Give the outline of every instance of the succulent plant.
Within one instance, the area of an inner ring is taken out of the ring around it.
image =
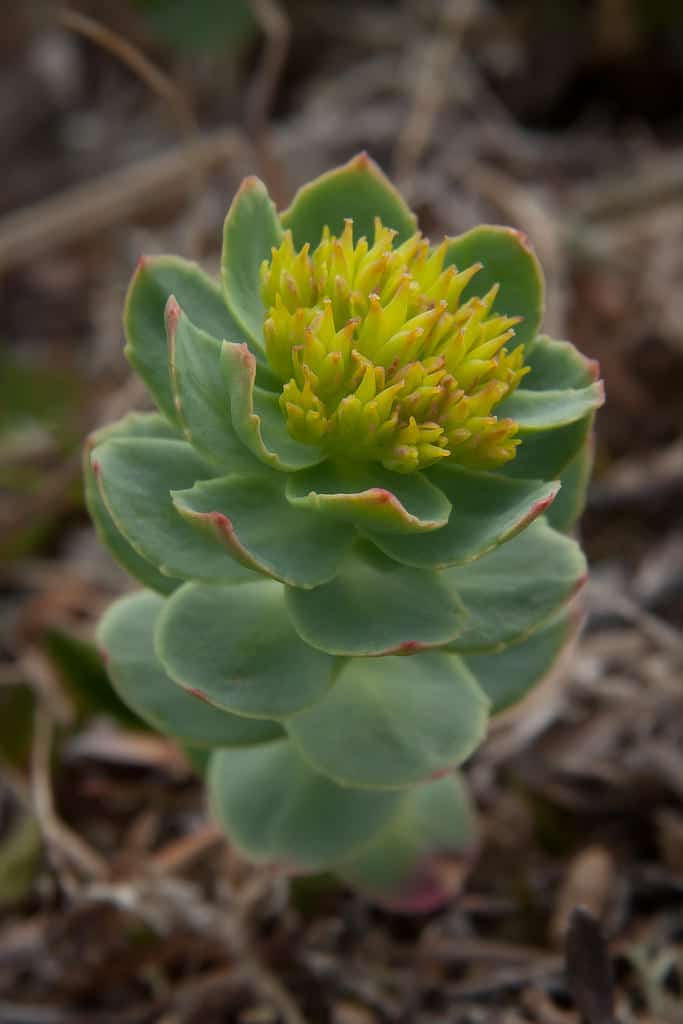
[[[373,162],[363,154],[303,187],[279,216],[260,180],[246,178],[225,219],[221,285],[193,264],[167,255],[141,260],[130,287],[124,315],[128,359],[147,385],[159,413],[133,414],[99,431],[88,441],[85,465],[87,501],[100,536],[125,568],[147,588],[119,599],[102,619],[98,636],[118,692],[142,718],[203,755],[213,811],[236,847],[254,860],[298,872],[331,871],[370,898],[397,909],[428,909],[447,899],[454,882],[449,859],[467,853],[474,840],[474,819],[457,769],[482,741],[490,717],[522,699],[550,668],[577,628],[571,600],[586,577],[585,560],[570,533],[582,508],[591,459],[591,428],[603,394],[596,367],[568,343],[537,334],[543,307],[543,275],[526,237],[511,228],[482,226],[431,248],[400,196]]]

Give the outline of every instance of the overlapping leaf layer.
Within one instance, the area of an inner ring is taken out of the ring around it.
[[[432,250],[415,232],[414,217],[376,166],[364,155],[304,187],[280,216],[260,181],[247,178],[230,208],[225,224],[221,287],[194,265],[170,256],[142,260],[130,286],[125,313],[127,354],[160,411],[131,415],[92,436],[85,457],[86,498],[100,537],[124,567],[147,588],[115,602],[98,633],[116,689],[141,717],[189,746],[213,750],[207,777],[215,813],[234,843],[250,857],[298,871],[331,870],[372,898],[402,910],[429,909],[449,896],[447,861],[473,843],[472,816],[456,769],[484,737],[488,716],[519,701],[547,672],[577,627],[571,601],[585,577],[585,559],[569,534],[581,510],[590,464],[590,427],[603,395],[595,368],[569,344],[537,335],[543,304],[541,270],[524,236],[508,228],[479,227]]]

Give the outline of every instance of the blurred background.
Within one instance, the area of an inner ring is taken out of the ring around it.
[[[0,380],[0,1020],[6,1024],[196,1024],[482,1024],[610,1024],[613,999],[619,1021],[671,1024],[683,1020],[683,6],[679,0],[83,0],[71,3],[0,4]],[[120,307],[139,254],[173,251],[217,269],[222,216],[243,175],[256,172],[283,206],[301,182],[367,149],[404,192],[428,235],[456,234],[480,222],[509,223],[529,233],[545,268],[548,289],[547,330],[601,361],[609,402],[598,418],[595,473],[582,530],[593,573],[585,598],[590,620],[578,648],[530,707],[496,725],[468,772],[482,816],[482,845],[475,862],[460,865],[464,893],[448,911],[421,921],[378,912],[323,879],[303,884],[251,869],[227,850],[205,815],[201,786],[178,749],[143,728],[117,701],[92,643],[93,624],[104,607],[129,584],[97,541],[83,508],[80,463],[84,434],[146,401],[123,360]],[[580,902],[590,913],[573,942],[565,943],[572,907]]]

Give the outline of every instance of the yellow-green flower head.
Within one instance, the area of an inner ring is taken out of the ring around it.
[[[495,406],[512,393],[527,370],[521,344],[509,352],[506,347],[520,318],[490,314],[499,288],[461,303],[462,293],[481,267],[481,263],[459,270],[454,266],[443,267],[448,241],[433,250],[419,232],[395,248],[395,233],[376,218],[373,244],[363,237],[354,242],[352,220],[347,220],[340,238],[326,230],[312,253],[308,244],[296,252],[290,231],[261,268],[262,296],[267,310],[264,327],[267,355],[271,368],[283,383],[280,403],[290,435],[300,442],[321,445],[334,457],[380,462],[388,469],[405,473],[421,469],[446,458],[468,467],[493,468],[515,457],[517,423],[494,415]]]

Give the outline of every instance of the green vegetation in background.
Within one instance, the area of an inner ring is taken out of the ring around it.
[[[155,0],[132,0],[134,6],[141,10],[153,30],[162,38],[182,51],[216,51],[226,46],[234,48],[248,40],[255,30],[255,21],[247,0]]]
[[[73,415],[78,406],[82,382],[72,370],[51,368],[40,364],[18,359],[5,353],[0,355],[0,376],[3,382],[3,401],[0,405],[0,435],[6,445],[8,438],[15,439],[32,431],[48,431],[60,445],[67,445],[74,440]]]
[[[44,639],[44,650],[56,669],[65,688],[75,703],[80,719],[96,714],[108,714],[125,727],[148,730],[148,726],[123,703],[112,686],[101,657],[94,645],[85,642],[68,632],[56,628],[48,631]]]
[[[87,393],[83,380],[73,368],[53,368],[36,360],[20,359],[4,351],[0,356],[0,377],[3,383],[3,400],[0,406],[0,501],[4,493],[19,503],[25,498],[34,507],[33,496],[38,496],[44,488],[47,474],[57,469],[61,461],[74,451],[80,440],[81,429],[80,415]],[[71,489],[66,481],[66,502],[40,502],[38,514],[31,513],[14,528],[3,531],[0,541],[0,557],[17,558],[37,551],[51,537],[57,521],[67,506],[78,506],[81,502],[79,482],[74,479]]]

